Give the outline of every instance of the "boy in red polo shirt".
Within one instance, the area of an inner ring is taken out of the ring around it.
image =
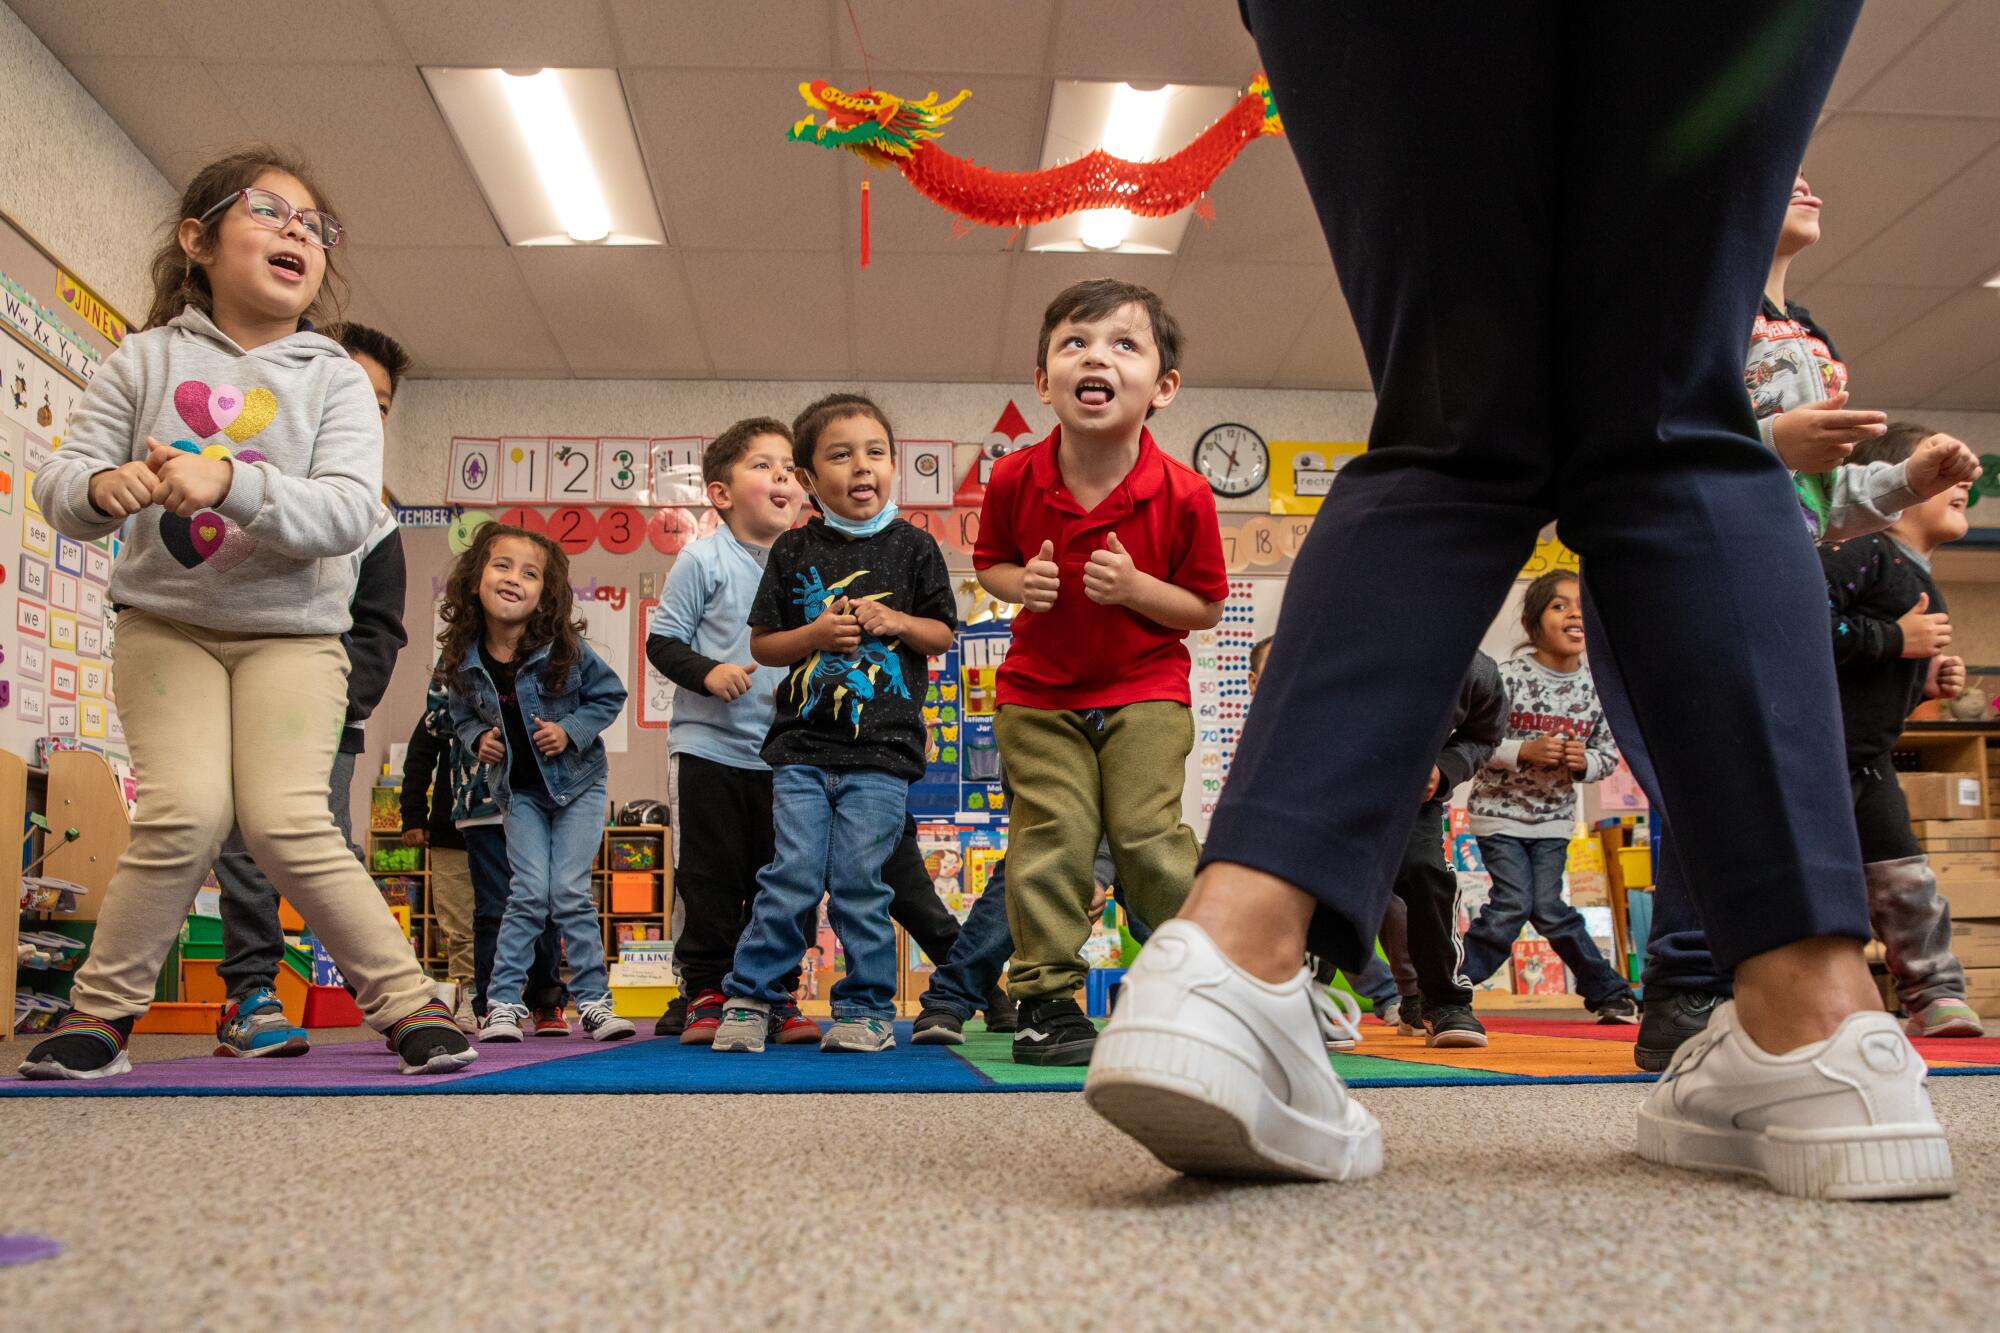
[[[1214,499],[1198,473],[1160,452],[1144,422],[1171,402],[1179,389],[1180,330],[1156,294],[1135,284],[1096,278],[1064,289],[1047,308],[1040,336],[1035,386],[1060,423],[1047,438],[996,463],[984,500],[974,561],[982,587],[1002,601],[1019,604],[1010,652],[999,671],[997,735],[1012,790],[1007,907],[1015,947],[1008,989],[1021,1005],[1012,1058],[1034,1065],[1088,1065],[1097,1033],[1073,998],[1085,979],[1093,858],[1102,828],[1135,915],[1156,926],[1175,916],[1189,890],[1199,854],[1194,834],[1181,820],[1183,772],[1193,739],[1186,634],[1216,625],[1228,586]]]

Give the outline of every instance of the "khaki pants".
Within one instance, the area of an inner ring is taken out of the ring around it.
[[[467,852],[462,849],[440,848],[433,846],[427,852],[431,910],[445,936],[447,979],[457,984],[469,995],[474,985],[473,938],[473,890]]]
[[[1108,838],[1121,889],[1135,914],[1155,929],[1177,914],[1190,889],[1199,853],[1194,833],[1181,819],[1184,766],[1193,742],[1192,711],[1185,705],[1164,700],[1084,712],[1002,707],[995,722],[1004,768],[1012,790],[1008,852],[1007,909],[1015,950],[1008,972],[1008,990],[1018,1001],[1068,996],[1085,981],[1087,966],[1079,955],[1089,935],[1094,858],[1101,831]]]
[[[335,828],[326,791],[346,711],[347,656],[335,636],[262,637],[210,631],[130,608],[118,617],[113,661],[118,704],[138,781],[138,807],[129,844],[111,880],[88,956],[76,975],[72,998],[77,1011],[107,1020],[139,1015],[149,1007],[164,959],[233,822],[239,826],[249,852],[325,945],[352,986],[368,1022],[381,1031],[431,1001],[431,987],[373,883]]]

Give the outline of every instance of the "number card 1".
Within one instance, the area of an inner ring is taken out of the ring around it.
[[[493,504],[498,498],[498,457],[500,442],[496,439],[454,437],[451,443],[450,469],[445,497],[448,502],[478,505]]]
[[[582,505],[595,503],[598,489],[599,441],[593,438],[552,438],[553,460],[548,498],[551,503]]]
[[[598,440],[597,501],[601,503],[643,506],[651,504],[651,458],[650,441],[642,438],[612,437]]]
[[[500,442],[499,461],[499,499],[504,503],[545,502],[549,492],[550,442],[547,438],[503,437]]]
[[[706,442],[703,437],[657,438],[651,441],[653,485],[653,503],[657,506],[696,506],[704,503],[704,489],[701,479],[703,450]]]

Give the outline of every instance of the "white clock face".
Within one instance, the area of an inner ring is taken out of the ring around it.
[[[1249,427],[1232,422],[1213,427],[1203,434],[1195,449],[1194,465],[1218,495],[1233,497],[1250,495],[1266,482],[1269,466],[1269,452],[1264,440]]]

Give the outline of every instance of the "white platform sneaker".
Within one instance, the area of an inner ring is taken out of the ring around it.
[[[1283,985],[1264,983],[1231,964],[1201,927],[1177,918],[1156,929],[1125,978],[1115,1011],[1097,1042],[1084,1090],[1086,1103],[1167,1165],[1188,1175],[1347,1181],[1375,1175],[1382,1166],[1381,1126],[1351,1096],[1328,1062],[1326,1038],[1353,1035],[1358,1015],[1349,1000],[1344,1013],[1305,970]]]
[[[1637,1147],[1644,1159],[1665,1165],[1758,1176],[1780,1193],[1818,1199],[1886,1199],[1946,1196],[1955,1190],[1949,1148],[1926,1093],[1927,1068],[1892,1016],[1882,1012],[1854,1013],[1825,1041],[1774,1057],[1744,1035],[1731,1001],[1719,1005],[1705,1030],[1682,1045],[1639,1112]]]

